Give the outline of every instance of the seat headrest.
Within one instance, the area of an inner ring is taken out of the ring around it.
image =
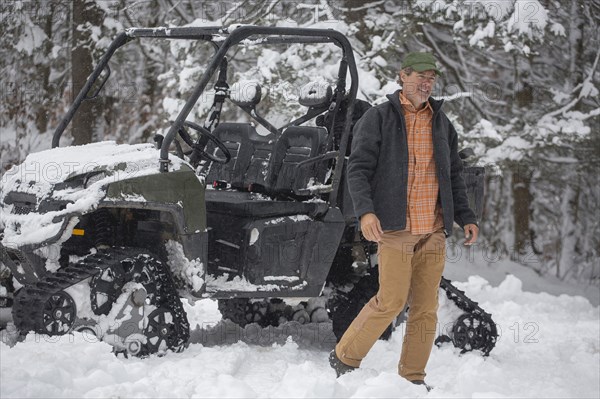
[[[331,86],[327,82],[323,81],[311,81],[303,86],[300,90],[299,101],[301,105],[309,107],[315,107],[328,105],[332,101],[333,92]]]
[[[327,137],[327,129],[323,127],[313,126],[288,126],[283,132],[279,139],[280,142],[287,143],[299,140],[309,143],[314,143],[309,146],[317,148],[323,143],[324,143]]]
[[[230,99],[237,104],[243,106],[256,106],[260,102],[261,98],[261,87],[257,80],[244,80],[235,83],[231,86],[230,91]]]

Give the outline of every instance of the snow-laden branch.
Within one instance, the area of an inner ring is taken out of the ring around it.
[[[327,15],[327,17],[329,21],[333,21],[336,19],[334,15],[333,14],[331,6],[328,4],[328,0],[321,0],[320,3],[320,5],[323,9]]]
[[[581,162],[579,159],[571,157],[561,157],[558,156],[554,157],[540,157],[539,159],[546,162],[560,164],[573,164],[573,165],[577,164]]]
[[[598,50],[593,64],[589,74],[580,86],[579,84],[575,90],[579,88],[579,92],[578,96],[564,106],[558,109],[543,116],[545,117],[553,117],[559,115],[566,116],[567,112],[571,109],[583,98],[587,96],[586,87],[592,86],[592,80],[600,59],[600,50]],[[597,115],[598,110],[594,110],[584,119]]]
[[[422,30],[426,39],[434,49],[437,55],[441,58],[443,63],[452,69],[462,90],[465,90],[465,85],[463,81],[463,77],[459,71],[463,67],[458,63],[456,62],[444,52],[441,49],[438,45],[436,40],[432,37],[426,25]],[[472,100],[470,95],[469,98],[472,105],[476,110],[478,112],[487,119],[489,119],[489,114],[481,108],[477,102]]]
[[[586,120],[592,117],[596,116],[600,116],[600,108],[597,108],[595,109],[584,116],[582,120]]]
[[[452,95],[446,96],[435,96],[435,98],[439,100],[450,101],[454,100],[458,98],[463,98],[472,97],[473,93],[471,92],[460,92]]]

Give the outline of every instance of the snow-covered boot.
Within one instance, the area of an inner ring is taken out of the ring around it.
[[[330,365],[336,372],[338,378],[342,375],[347,373],[356,369],[356,367],[351,366],[347,365],[340,360],[337,356],[335,349],[330,352],[329,357],[329,361]]]
[[[424,380],[412,380],[411,382],[416,385],[424,385],[426,388],[428,392],[432,390],[433,388],[433,387],[427,384],[426,384]]]

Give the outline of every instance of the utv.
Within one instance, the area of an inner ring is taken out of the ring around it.
[[[242,326],[252,322],[264,326],[289,322],[333,322],[333,331],[338,338],[377,288],[376,246],[361,237],[345,183],[345,167],[354,123],[369,105],[357,99],[358,73],[349,39],[336,30],[247,26],[231,27],[134,28],[117,35],[54,133],[51,150],[30,154],[24,162],[6,173],[0,191],[4,307],[12,306],[12,320],[18,331],[54,335],[88,330],[115,347],[115,351],[138,356],[182,350],[187,344],[190,328],[181,299],[215,298],[224,317]],[[107,141],[80,146],[59,147],[61,136],[82,104],[98,96],[110,75],[109,62],[117,50],[131,41],[146,39],[204,41],[216,51],[166,135],[156,135],[154,144],[118,144]],[[332,44],[339,52],[335,82],[309,81],[299,90],[297,101],[306,108],[303,115],[280,126],[259,113],[263,90],[256,81],[228,82],[234,53],[241,46],[281,46]],[[450,341],[463,351],[478,350],[487,355],[494,347],[497,334],[492,317],[443,278],[440,285],[453,307],[454,320],[441,331],[437,342]],[[481,216],[483,169],[464,168],[472,202]],[[203,125],[187,118],[203,94],[213,92],[212,105]],[[248,115],[250,122],[224,121],[228,106]]]

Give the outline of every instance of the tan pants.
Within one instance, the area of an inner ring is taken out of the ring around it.
[[[414,235],[404,231],[385,231],[378,247],[379,269],[379,291],[363,308],[347,330],[336,347],[336,354],[343,363],[358,368],[362,360],[383,332],[405,307],[407,300],[410,307],[398,370],[400,375],[409,380],[424,380],[425,370],[436,334],[439,285],[445,262],[445,236],[442,229],[430,234]]]

